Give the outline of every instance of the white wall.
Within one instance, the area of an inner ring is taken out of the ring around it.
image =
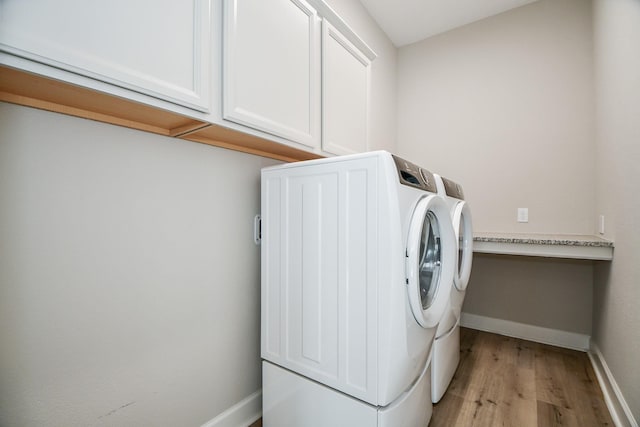
[[[597,264],[595,273],[593,343],[600,349],[637,422],[640,421],[640,370],[639,366],[640,342],[640,282],[640,70],[640,0],[594,0],[594,18],[597,145],[597,166],[598,192],[596,214],[604,214],[606,221],[606,236],[615,240],[614,260],[609,264]]]
[[[533,257],[475,254],[471,280],[468,287],[463,310],[467,313],[494,319],[502,319],[514,322],[589,336],[592,328],[592,315],[593,263],[589,261]]]
[[[401,48],[398,55],[398,153],[462,184],[473,210],[475,230],[480,231],[590,234],[594,232],[593,206],[595,199],[593,120],[591,17],[590,1],[582,0],[542,0]],[[517,207],[529,207],[529,223],[517,223],[516,218]]]
[[[401,48],[398,57],[398,145],[400,154],[462,184],[472,211],[475,231],[581,234],[594,234],[594,208],[595,198],[593,117],[594,105],[592,65],[592,27],[590,2],[582,0],[542,0]],[[533,260],[504,257],[476,256],[463,309],[466,313],[581,334],[590,334],[593,282],[592,265],[572,262]],[[529,207],[529,223],[517,223],[517,207]],[[564,308],[573,306],[570,317]]]
[[[199,426],[261,388],[259,357],[259,247],[254,244],[252,234],[253,217],[259,210],[259,169],[272,161],[254,156],[8,104],[0,104],[0,426]]]
[[[398,59],[398,129],[400,153],[462,183],[473,208],[475,230],[486,231],[596,234],[596,217],[605,215],[606,237],[615,240],[614,261],[593,263],[476,255],[464,311],[473,314],[591,335],[593,345],[600,350],[635,420],[640,419],[640,372],[637,361],[640,350],[640,290],[638,286],[640,250],[640,171],[640,58],[638,47],[640,36],[640,3],[636,0],[597,0],[593,3],[584,0],[540,1],[400,49]],[[518,224],[515,220],[517,207],[530,207],[530,223]]]

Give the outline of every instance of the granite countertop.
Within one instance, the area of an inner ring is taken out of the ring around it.
[[[593,235],[574,235],[552,234],[535,234],[509,233],[479,232],[474,234],[474,242],[500,243],[511,244],[553,245],[566,246],[601,247],[614,247],[613,242]]]

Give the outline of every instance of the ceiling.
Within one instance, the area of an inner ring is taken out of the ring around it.
[[[397,48],[426,38],[503,12],[532,2],[537,0],[397,0],[360,0],[378,24],[389,37]]]

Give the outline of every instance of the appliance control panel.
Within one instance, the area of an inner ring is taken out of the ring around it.
[[[437,189],[433,175],[431,172],[418,166],[413,163],[399,157],[392,155],[394,161],[397,169],[400,183],[406,185],[422,189],[423,190],[436,193]]]
[[[453,197],[464,201],[464,196],[462,188],[459,184],[446,178],[442,177],[442,179],[445,189],[446,194],[450,197]]]

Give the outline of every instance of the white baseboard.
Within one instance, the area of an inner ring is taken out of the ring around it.
[[[616,427],[638,427],[638,423],[635,419],[610,370],[602,354],[597,346],[592,342],[588,354],[604,396],[605,401]]]
[[[581,351],[589,351],[590,336],[576,333],[552,329],[499,319],[482,316],[466,313],[462,313],[460,322],[461,326],[469,328],[527,340]]]
[[[259,419],[262,414],[262,392],[260,389],[228,409],[213,419],[202,425],[202,427],[247,427]]]

